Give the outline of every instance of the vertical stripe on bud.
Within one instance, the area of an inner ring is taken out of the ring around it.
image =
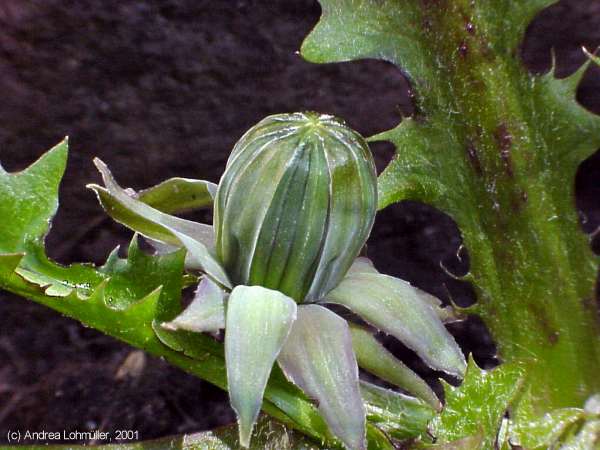
[[[267,117],[248,131],[236,145],[229,159],[216,195],[214,220],[218,254],[234,284],[257,285],[279,290],[299,302],[319,300],[340,282],[367,239],[373,223],[377,204],[376,174],[373,159],[365,140],[342,121],[332,116],[313,113],[293,113]]]

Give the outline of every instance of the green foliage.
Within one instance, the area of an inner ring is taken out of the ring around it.
[[[171,214],[199,208],[212,207],[213,199],[218,185],[206,181],[181,178],[171,178],[153,187],[140,192],[136,195],[138,199],[148,205],[165,213]]]
[[[600,331],[593,297],[599,261],[590,250],[588,237],[581,233],[574,205],[574,178],[578,165],[600,146],[600,119],[576,103],[574,94],[586,66],[566,79],[556,79],[553,72],[538,76],[528,74],[516,56],[519,43],[531,18],[553,0],[500,0],[492,2],[464,0],[322,0],[323,18],[301,47],[304,57],[317,63],[379,57],[396,65],[409,76],[415,95],[416,115],[371,139],[393,141],[398,153],[379,179],[379,208],[407,199],[427,202],[448,213],[457,222],[470,255],[470,273],[463,278],[473,283],[479,302],[469,311],[484,318],[496,341],[503,366],[487,373],[470,361],[465,382],[459,387],[446,386],[446,407],[438,416],[423,402],[363,384],[361,393],[366,405],[369,448],[390,448],[388,437],[401,440],[412,439],[429,448],[509,448],[511,443],[534,449],[562,445],[564,449],[593,448],[600,434],[599,420],[581,409],[586,398],[600,390]],[[0,168],[0,215],[11,218],[0,223],[0,287],[36,301],[159,357],[220,387],[227,388],[223,347],[207,335],[163,329],[160,324],[179,315],[184,263],[183,251],[150,257],[139,250],[135,237],[124,260],[115,251],[102,268],[79,264],[64,267],[47,259],[42,242],[58,205],[58,187],[66,165],[67,145],[64,141],[23,172],[10,174]],[[320,442],[336,446],[315,406],[276,369],[266,388],[262,410]],[[138,195],[161,209],[205,206],[211,202],[215,186],[176,179]],[[180,223],[149,224],[147,233],[165,235],[186,246],[187,235],[179,229]],[[95,186],[104,204],[117,209],[130,200],[127,192],[115,188],[117,196]],[[171,204],[167,199],[175,188],[186,191],[180,204]],[[189,252],[210,263],[209,249],[197,248]],[[123,223],[141,219],[123,208]],[[238,443],[222,441],[214,448],[235,448]],[[427,443],[426,425],[436,444]],[[288,448],[282,439],[276,448]]]
[[[184,252],[180,251],[161,256],[149,256],[138,250],[136,238],[132,242],[126,260],[121,260],[114,251],[101,269],[86,265],[61,266],[48,260],[44,254],[43,240],[58,205],[58,187],[66,166],[67,145],[64,141],[23,172],[12,174],[4,172],[0,174],[1,205],[2,213],[14,220],[4,221],[0,224],[0,284],[4,289],[36,301],[101,331],[167,360],[173,364],[222,388],[226,388],[226,377],[222,346],[208,336],[183,332],[170,332],[162,330],[156,335],[157,323],[171,319],[181,311],[180,303]],[[318,439],[329,438],[315,407],[301,396],[296,388],[280,379],[273,388],[268,387],[265,396],[274,402],[266,401],[262,409]]]
[[[510,432],[510,442],[516,444],[520,445],[524,448],[534,450],[544,450],[551,447],[561,440],[562,436],[566,434],[571,426],[584,420],[584,414],[582,409],[576,408],[563,408],[548,412],[542,417],[532,421],[526,420],[518,421]]]
[[[446,444],[458,441],[466,437],[476,440],[482,448],[493,448],[502,421],[505,413],[512,401],[517,395],[523,384],[523,368],[513,364],[505,364],[491,371],[483,371],[470,358],[466,376],[461,386],[455,387],[444,382],[445,394],[445,406],[441,414],[435,417],[430,426],[430,431],[437,439],[437,443]]]
[[[586,397],[600,390],[600,353],[597,310],[593,300],[598,261],[589,248],[589,238],[581,232],[574,204],[574,179],[577,166],[600,146],[600,119],[575,102],[576,87],[587,65],[566,79],[556,79],[553,72],[538,76],[527,73],[518,58],[518,47],[530,19],[553,0],[502,0],[491,2],[473,2],[469,0],[322,0],[323,18],[302,45],[302,53],[308,60],[320,63],[376,57],[393,63],[409,76],[415,96],[415,117],[404,119],[397,127],[370,138],[394,142],[398,152],[379,179],[379,207],[407,199],[430,203],[448,214],[457,222],[470,255],[470,272],[464,279],[473,283],[479,303],[469,311],[482,317],[496,340],[500,357],[508,363],[526,364],[526,386],[510,403],[516,413],[510,424],[542,423],[547,413],[565,408],[581,408]],[[484,414],[491,413],[481,399],[474,400]],[[437,431],[441,436],[449,432],[441,421]],[[485,443],[493,430],[483,427]]]
[[[397,393],[363,382],[361,386],[361,393],[366,406],[368,420],[374,424],[389,436],[400,441],[418,437],[426,438],[423,434],[426,425],[434,416],[434,410],[423,402],[412,397]]]
[[[181,250],[157,256],[147,255],[139,249],[136,236],[132,241],[126,259],[120,258],[116,249],[102,267],[78,264],[65,267],[48,260],[44,250],[44,238],[58,206],[58,188],[66,166],[67,145],[64,141],[22,172],[12,174],[0,172],[0,212],[12,220],[0,221],[0,286],[4,289],[37,302],[150,353],[164,358],[170,363],[223,389],[227,388],[226,372],[223,346],[208,335],[179,330],[175,331],[164,329],[161,323],[170,321],[181,313],[181,290],[190,277],[183,273],[185,252]],[[319,444],[339,448],[339,443],[333,439],[315,404],[306,398],[300,390],[287,381],[280,370],[274,370],[267,385],[262,410],[287,426],[301,431]],[[409,409],[422,411],[420,416],[401,414],[385,417],[386,429],[403,431],[402,436],[416,438],[425,431],[431,408],[416,400],[399,400],[393,392],[386,392],[376,396],[368,396],[365,402],[374,422],[366,424],[369,448],[390,448],[389,439],[373,424],[383,420],[381,413],[387,404],[411,405]],[[286,449],[284,440],[278,440],[275,448]],[[254,439],[254,444],[260,446],[269,442]],[[294,438],[289,445],[299,441]],[[238,448],[235,442],[230,448]]]
[[[351,273],[338,286],[327,295],[327,301],[345,306],[371,324],[397,338],[416,353],[431,367],[459,377],[463,376],[466,366],[465,358],[456,342],[443,325],[432,306],[430,298],[414,288],[407,282],[393,277],[376,273]]]
[[[352,337],[352,344],[359,366],[371,373],[388,382],[403,389],[428,403],[431,407],[439,411],[443,407],[440,401],[427,383],[408,367],[405,365],[383,346],[370,331],[360,326],[355,325],[351,325],[350,329]]]

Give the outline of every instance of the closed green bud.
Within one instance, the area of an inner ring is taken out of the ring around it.
[[[234,284],[257,285],[277,290],[300,302],[318,300],[338,285],[365,243],[373,224],[377,205],[376,173],[372,156],[365,140],[342,121],[334,117],[310,112],[274,115],[266,118],[250,129],[234,147],[216,193],[214,222],[217,254]]]

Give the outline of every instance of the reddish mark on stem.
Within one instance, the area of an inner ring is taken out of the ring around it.
[[[468,158],[471,165],[475,171],[476,174],[480,176],[484,173],[483,172],[477,149],[472,141],[468,141],[466,148]]]

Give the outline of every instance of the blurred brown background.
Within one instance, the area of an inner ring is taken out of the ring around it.
[[[142,189],[174,175],[218,181],[231,147],[246,129],[268,114],[308,109],[337,114],[366,136],[387,129],[412,112],[406,82],[397,68],[378,60],[319,66],[304,62],[296,53],[302,40],[319,18],[320,8],[313,0],[274,1],[122,0],[0,0],[0,159],[7,170],[21,170],[68,134],[71,146],[69,165],[61,190],[61,208],[47,242],[50,255],[61,262],[86,261],[102,263],[112,248],[128,242],[130,233],[107,218],[84,185],[98,178],[90,161],[96,155],[107,161],[122,185]],[[133,349],[26,300],[0,292],[0,444],[5,443],[7,430],[56,431],[137,429],[142,439],[202,430],[233,421],[226,394],[157,360],[131,353]],[[461,239],[451,219],[427,206],[406,201],[379,214],[368,252],[382,271],[402,277],[443,298],[467,304],[472,300],[470,287],[449,277],[440,267],[440,260],[453,271],[464,272],[469,266],[455,257]],[[525,65],[535,73],[548,70],[554,47],[559,77],[571,73],[585,60],[580,46],[593,49],[600,45],[600,1],[564,0],[540,14],[530,27],[521,52]],[[577,201],[588,233],[600,225],[600,158],[599,153],[582,165],[577,181]],[[494,365],[494,346],[482,325],[475,319],[451,328],[466,351],[472,351],[483,366]],[[600,114],[600,70],[590,68],[579,89],[580,102]],[[411,353],[394,342],[385,341],[426,377],[434,377]],[[373,145],[379,169],[383,168],[394,151],[388,144]],[[122,375],[126,357],[138,360],[137,370]]]

